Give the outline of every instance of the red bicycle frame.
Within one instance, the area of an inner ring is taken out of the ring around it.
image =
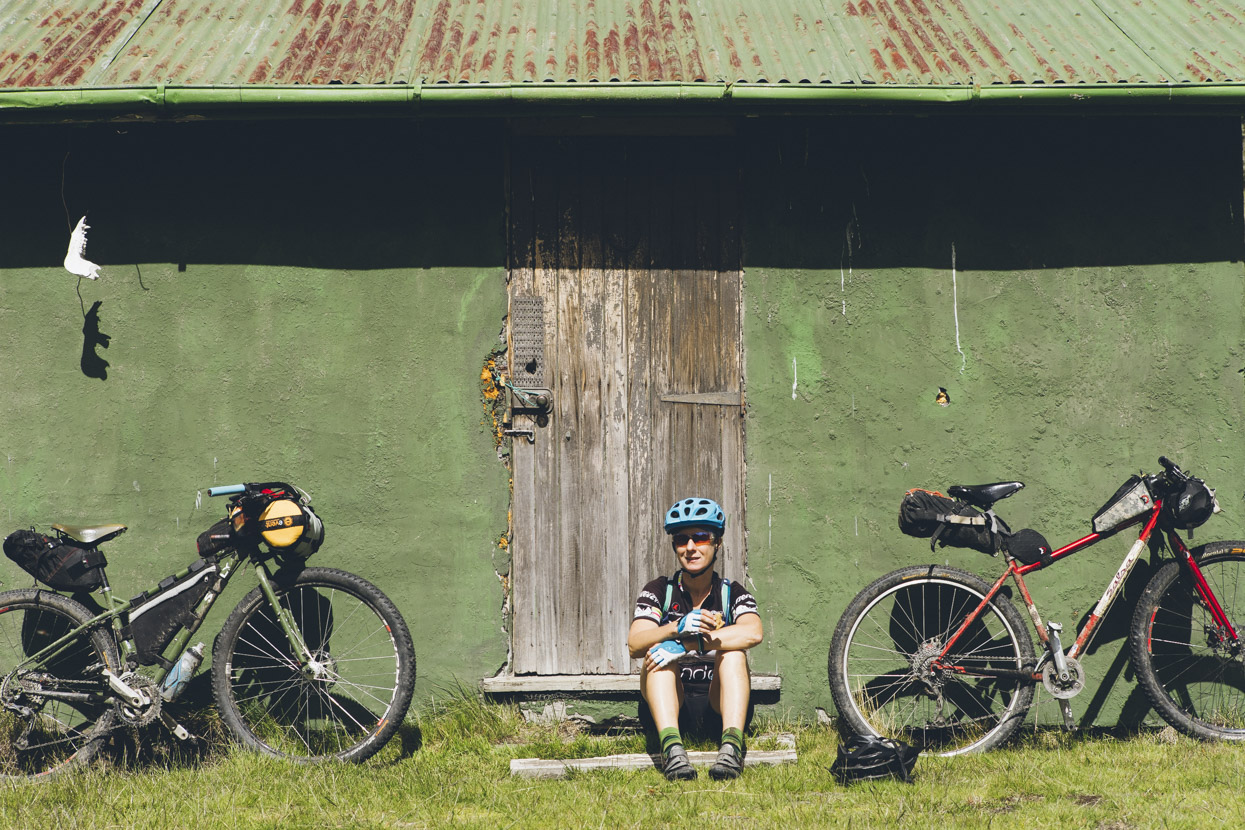
[[[1023,580],[1024,575],[1050,566],[1106,538],[1102,534],[1093,533],[1051,552],[1049,561],[1023,565],[1008,554],[1008,566],[973,612],[969,614],[944,646],[935,665],[941,669],[967,675],[969,671],[960,666],[943,664],[941,660],[951,651],[964,631],[980,617],[986,607],[997,595],[1009,577],[1015,582],[1039,637],[1044,645],[1049,645],[1049,637],[1036,606]],[[1154,531],[1162,509],[1162,499],[1156,499],[1151,509],[1129,524],[1144,523],[1138,539],[1132,546],[1065,657],[1075,658],[1085,651],[1099,623],[1116,597]],[[1216,625],[1229,640],[1236,641],[1237,633],[1210,588],[1190,551],[1174,530],[1167,530],[1169,543],[1192,577],[1198,596],[1211,615]],[[973,669],[973,674],[988,676],[1016,676],[1016,672],[985,668]],[[1019,673],[1030,679],[1041,680],[1041,673],[1035,671]]]

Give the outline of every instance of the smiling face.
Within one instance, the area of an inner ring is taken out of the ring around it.
[[[680,529],[671,535],[672,544],[680,564],[689,575],[698,576],[712,567],[721,540],[710,527],[692,526]]]

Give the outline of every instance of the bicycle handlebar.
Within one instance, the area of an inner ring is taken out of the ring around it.
[[[209,488],[208,493],[210,497],[238,494],[246,492],[246,484],[236,484],[234,485],[226,485]]]

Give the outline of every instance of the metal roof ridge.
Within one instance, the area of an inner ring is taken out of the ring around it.
[[[914,85],[706,82],[636,82],[624,84],[589,84],[569,82],[333,85],[176,85],[0,89],[0,123],[70,120],[101,121],[185,116],[209,118],[214,113],[229,111],[230,117],[258,115],[281,118],[339,114],[344,107],[399,115],[428,114],[454,115],[460,110],[473,114],[520,115],[529,109],[555,109],[590,106],[598,111],[659,104],[661,114],[703,113],[713,104],[713,114],[769,112],[780,106],[803,112],[819,108],[918,107],[1003,107],[1011,109],[1062,107],[1080,111],[1141,105],[1179,105],[1245,109],[1245,82],[1140,84],[1136,83]]]

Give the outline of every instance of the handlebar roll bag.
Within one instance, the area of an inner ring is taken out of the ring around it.
[[[324,533],[323,523],[306,502],[289,499],[277,499],[267,506],[259,516],[259,530],[261,538],[272,549],[304,557],[312,555],[322,545]]]

